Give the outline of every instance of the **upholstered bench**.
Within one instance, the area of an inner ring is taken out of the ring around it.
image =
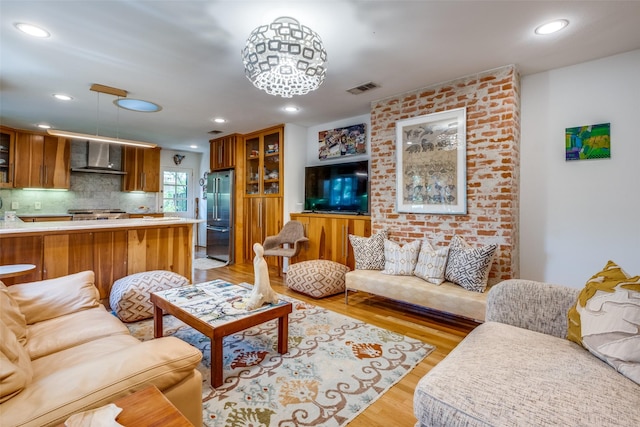
[[[153,317],[153,305],[150,300],[150,293],[182,286],[189,284],[189,280],[185,277],[171,271],[159,270],[137,273],[122,278],[115,281],[111,289],[109,301],[111,308],[118,317],[124,322],[133,322]]]
[[[285,282],[288,288],[315,298],[320,298],[344,292],[345,288],[345,275],[349,270],[348,266],[329,260],[312,260],[291,264],[288,269]]]

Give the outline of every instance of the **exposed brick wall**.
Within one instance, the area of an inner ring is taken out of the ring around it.
[[[426,237],[433,245],[447,246],[454,234],[461,235],[470,245],[498,244],[498,253],[490,274],[490,283],[519,276],[519,240],[520,96],[520,79],[515,65],[500,68],[373,102],[371,112],[371,211],[373,232],[388,228],[392,240],[404,242]],[[396,213],[396,193],[395,121],[466,106],[467,178],[467,215],[447,215]]]

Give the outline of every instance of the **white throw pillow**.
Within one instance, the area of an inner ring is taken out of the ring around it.
[[[363,237],[349,234],[349,240],[353,249],[355,261],[355,269],[368,270],[383,270],[385,261],[384,258],[384,241],[387,237],[387,230],[382,230],[369,237]]]
[[[449,248],[445,247],[436,249],[425,239],[422,243],[417,262],[414,271],[414,275],[432,284],[439,285],[443,283],[445,279],[445,271],[447,263]]]
[[[476,248],[471,247],[462,237],[456,235],[452,238],[450,246],[449,256],[445,273],[445,279],[459,285],[468,290],[480,292],[484,292],[487,286],[489,273],[497,248],[496,244],[487,245]]]
[[[384,248],[385,266],[383,272],[384,274],[395,275],[412,275],[418,258],[419,250],[420,252],[421,241],[417,240],[403,245],[398,244],[386,239],[384,241]]]

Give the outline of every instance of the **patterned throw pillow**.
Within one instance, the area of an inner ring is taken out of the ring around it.
[[[386,239],[384,241],[384,251],[385,263],[383,273],[391,275],[403,275],[405,276],[412,275],[418,258],[419,250],[420,252],[421,241],[417,240],[403,245],[398,244]]]
[[[596,356],[636,383],[640,384],[640,276],[629,277],[615,262],[609,261],[604,269],[590,278],[581,292],[575,306],[569,310],[568,317],[569,322],[568,339],[582,345]]]
[[[488,276],[497,248],[496,244],[487,245],[476,248],[471,247],[462,237],[456,235],[452,238],[449,250],[449,257],[446,268],[445,275],[446,280],[450,281],[459,285],[468,290],[480,292],[484,292],[487,286]]]
[[[353,248],[355,263],[355,269],[368,270],[382,270],[384,267],[384,241],[387,237],[388,234],[386,230],[382,230],[368,238],[349,234],[349,240]]]
[[[414,275],[432,284],[439,285],[443,283],[445,279],[445,272],[449,250],[449,248],[447,247],[436,249],[426,240],[424,240],[419,253],[417,263],[414,270]]]

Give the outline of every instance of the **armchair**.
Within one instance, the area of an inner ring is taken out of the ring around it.
[[[305,237],[303,223],[293,220],[287,222],[279,233],[274,236],[267,236],[263,244],[264,252],[264,256],[276,256],[284,258],[290,258],[298,255],[302,247],[309,239]]]

